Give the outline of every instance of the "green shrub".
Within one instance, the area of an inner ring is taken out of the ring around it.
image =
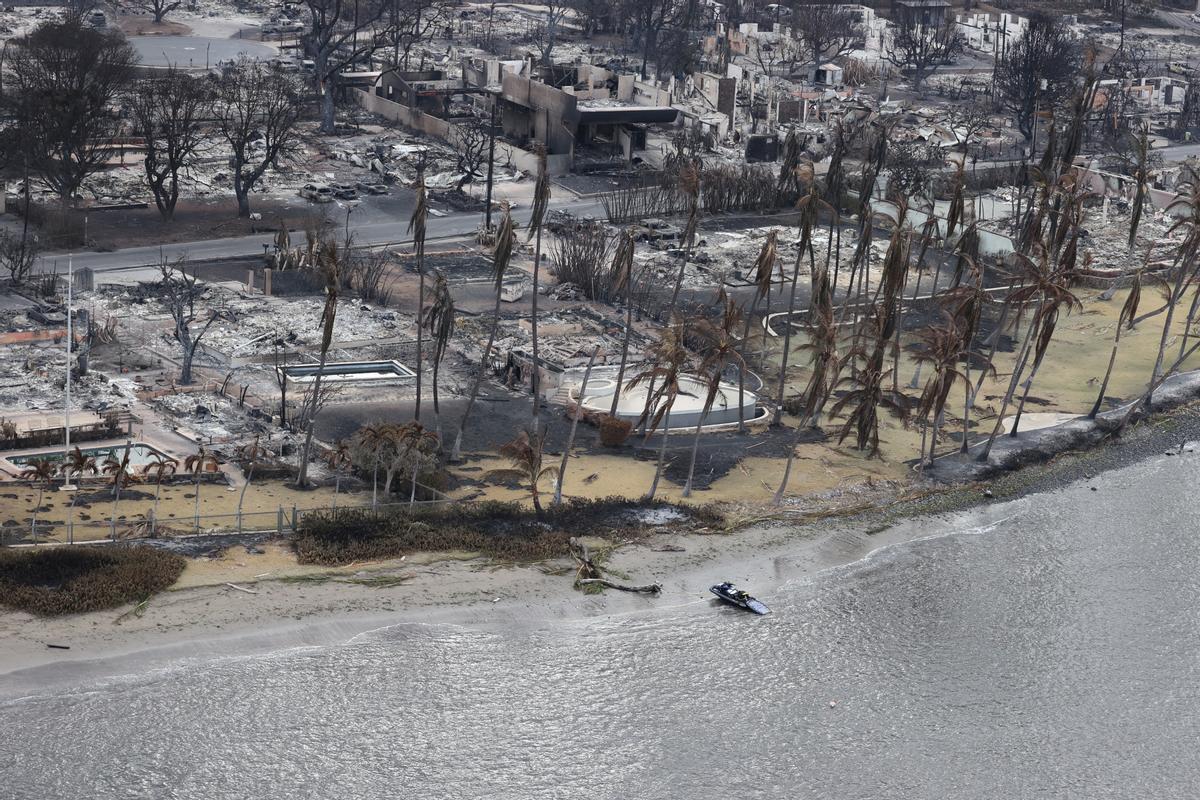
[[[631,538],[649,533],[650,528],[633,513],[641,509],[670,506],[659,502],[647,503],[620,498],[574,500],[559,506],[548,506],[541,520],[519,504],[491,501],[472,504],[456,504],[376,515],[369,509],[350,508],[331,513],[305,515],[293,544],[300,563],[333,566],[356,562],[394,558],[413,552],[459,550],[482,553],[493,558],[510,561],[535,561],[567,555],[571,536],[597,536]],[[720,516],[708,509],[680,508],[689,524],[718,522]]]
[[[36,548],[20,550],[0,550],[0,605],[41,615],[58,615],[105,609],[144,599],[171,586],[181,574],[186,562],[181,556],[151,547],[101,546]]]

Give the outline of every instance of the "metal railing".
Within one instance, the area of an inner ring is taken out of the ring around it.
[[[35,533],[31,523],[0,525],[0,546],[101,542],[115,539],[121,541],[215,535],[268,533],[280,536],[296,533],[305,516],[320,514],[327,515],[373,512],[377,517],[442,506],[455,501],[441,495],[435,499],[359,505],[320,506],[316,507],[280,506],[273,510],[193,515],[153,519],[152,514],[132,519],[74,520],[70,522],[38,520]]]

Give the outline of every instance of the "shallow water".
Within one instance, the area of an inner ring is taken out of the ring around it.
[[[191,664],[144,676],[104,681],[84,692],[0,703],[0,797],[299,798],[417,797],[422,798],[689,798],[724,789],[741,798],[1191,798],[1200,794],[1200,601],[1200,551],[1193,492],[1200,474],[1200,455],[1185,455],[1136,465],[1064,491],[909,525],[930,538],[882,549],[867,560],[762,594],[775,613],[762,619],[702,601],[606,618],[500,627],[402,625],[358,637],[345,645]]]

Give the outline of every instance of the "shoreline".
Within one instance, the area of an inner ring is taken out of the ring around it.
[[[316,583],[263,580],[248,584],[254,595],[219,584],[172,590],[153,597],[141,618],[127,614],[128,607],[57,618],[40,618],[15,611],[0,617],[0,637],[6,644],[0,659],[0,702],[90,686],[94,682],[141,676],[188,661],[248,657],[303,647],[345,644],[363,634],[401,624],[536,627],[574,619],[610,617],[711,600],[707,587],[727,579],[746,585],[769,605],[771,594],[789,584],[859,562],[886,548],[927,538],[921,520],[941,513],[975,511],[982,523],[1003,518],[1012,502],[1138,462],[1200,438],[1200,410],[1188,406],[1131,430],[1123,439],[1004,474],[988,484],[991,497],[977,484],[949,486],[914,498],[881,498],[874,508],[825,519],[793,518],[754,523],[728,533],[667,532],[616,547],[605,567],[638,583],[657,581],[664,587],[658,598],[613,591],[587,596],[573,588],[569,573],[541,564],[495,564],[480,558],[466,561],[449,554],[365,566],[359,574],[398,568],[408,579],[401,585],[383,589],[339,581]],[[70,650],[50,649],[47,644],[69,645]]]

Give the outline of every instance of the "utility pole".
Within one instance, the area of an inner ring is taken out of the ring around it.
[[[72,323],[73,301],[73,256],[69,253],[68,258],[66,332],[66,343],[64,413],[64,432],[63,471],[64,479],[63,490],[69,491],[76,488],[70,483],[70,472],[66,467],[70,453],[70,436],[71,430],[70,423],[71,401],[72,350],[73,336]]]
[[[492,100],[489,131],[489,149],[485,209],[485,232],[490,233],[492,229],[492,204],[495,143],[496,107],[499,97],[498,93],[492,95]]]

